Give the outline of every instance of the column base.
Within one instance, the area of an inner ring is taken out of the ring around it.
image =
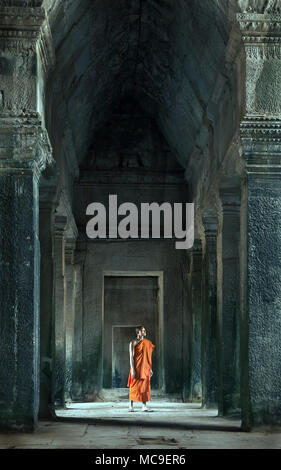
[[[7,408],[5,409],[0,409],[0,432],[18,432],[29,433],[33,432],[36,428],[38,421],[32,416],[15,412],[14,408]]]
[[[271,401],[262,402],[254,405],[254,409],[252,409],[251,418],[251,424],[250,422],[251,427],[255,426],[268,425],[281,425],[281,403],[279,402],[273,403],[271,399]]]

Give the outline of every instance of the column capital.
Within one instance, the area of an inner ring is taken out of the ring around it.
[[[242,34],[242,39],[246,45],[259,44],[264,42],[266,44],[275,44],[276,42],[280,42],[281,26],[281,11],[274,10],[270,13],[260,13],[251,11],[237,14],[237,20],[239,24]]]
[[[67,217],[65,216],[59,215],[55,215],[54,220],[54,227],[53,231],[55,239],[61,239],[64,237],[67,225]]]
[[[23,2],[17,1],[7,0],[4,5],[0,5],[0,48],[9,50],[9,52],[24,50],[31,47],[35,52],[36,43],[40,35],[41,27],[46,17],[45,10],[41,7],[42,1],[38,1],[34,0],[29,2],[27,7]]]
[[[42,105],[40,102],[40,83],[38,83],[39,73],[42,80],[46,79],[47,74],[53,66],[55,62],[55,55],[50,27],[46,13],[42,6],[42,1],[31,0],[27,1],[11,0],[7,0],[0,2],[0,48],[1,52],[0,63],[1,72],[5,77],[2,86],[2,99],[1,110],[30,110],[34,111],[39,109]],[[20,88],[25,88],[25,93],[17,93]]]
[[[247,12],[237,15],[237,19],[239,24],[243,42],[245,47],[246,60],[250,61],[259,62],[265,61],[269,59],[281,59],[281,13],[274,11],[271,13],[265,13]]]
[[[240,210],[241,198],[241,192],[240,187],[222,187],[219,192],[222,205],[223,211],[229,210],[238,211]]]
[[[240,126],[240,134],[243,151],[243,156],[246,161],[246,169],[248,174],[254,173],[262,175],[276,175],[281,174],[281,117],[273,116],[264,116],[257,115],[253,116],[246,116]]]
[[[17,57],[21,54],[28,55],[35,54],[37,43],[39,56],[45,73],[54,65],[55,57],[51,32],[45,10],[41,7],[42,1],[29,0],[28,5],[24,5],[24,3],[19,1],[6,0],[4,6],[0,4],[0,49],[10,55],[16,55]],[[8,62],[6,65],[9,66]]]
[[[205,213],[202,217],[202,221],[204,228],[206,237],[215,236],[217,235],[218,227],[218,218],[216,214],[214,213]]]
[[[27,113],[20,115],[16,115],[11,112],[7,112],[0,117],[0,174],[20,174],[33,173],[38,180],[46,165],[54,162],[52,154],[52,149],[47,131],[41,125],[40,117],[38,113]]]

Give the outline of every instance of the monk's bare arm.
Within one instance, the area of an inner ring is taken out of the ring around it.
[[[131,372],[132,378],[135,378],[135,374],[134,359],[135,342],[136,341],[132,340],[129,345],[130,362]]]

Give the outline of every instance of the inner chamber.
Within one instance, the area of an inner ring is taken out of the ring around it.
[[[155,347],[152,357],[152,363],[153,375],[151,380],[151,384],[154,389],[159,389],[159,313],[158,278],[155,276],[106,276],[104,280],[104,330],[103,353],[103,384],[104,388],[125,388],[127,385],[130,367],[129,354],[129,342],[136,337],[135,327],[143,325],[147,331],[147,339],[151,340]]]

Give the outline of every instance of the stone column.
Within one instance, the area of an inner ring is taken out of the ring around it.
[[[201,240],[195,240],[194,243],[192,255],[193,260],[192,263],[191,296],[192,310],[192,350],[191,373],[191,401],[201,401],[202,397],[201,363],[201,335],[202,313],[202,245]]]
[[[52,373],[53,367],[52,344],[52,329],[54,302],[53,290],[53,275],[54,271],[53,262],[53,232],[55,211],[57,204],[55,161],[43,171],[40,178],[39,193],[39,235],[41,255],[40,266],[40,397],[39,418],[44,419],[49,419],[53,417],[52,402]]]
[[[192,252],[190,249],[187,253],[186,262],[181,267],[182,279],[183,283],[182,288],[182,396],[183,402],[190,402],[191,392],[192,357],[192,343],[193,339],[192,334],[193,334],[192,327],[192,297],[191,293],[192,285]]]
[[[53,392],[52,403],[56,406],[64,406],[65,401],[64,397],[65,391],[65,232],[67,224],[67,217],[56,215],[53,236],[54,258],[54,308],[53,331],[53,356],[54,360],[53,377]]]
[[[203,223],[205,231],[205,251],[203,273],[202,312],[202,403],[204,407],[211,408],[217,407],[218,400],[217,399],[217,242],[218,220],[216,215],[207,215],[203,217]]]
[[[75,261],[75,277],[76,281],[75,292],[74,324],[74,342],[72,350],[72,400],[83,400],[83,378],[84,374],[83,363],[83,347],[82,349],[83,341],[83,268],[85,260],[85,252],[76,252]]]
[[[52,385],[52,369],[53,365],[52,348],[52,340],[53,298],[53,257],[52,232],[54,221],[55,204],[52,202],[40,202],[39,218],[40,220],[40,241],[41,257],[40,270],[41,274],[40,279],[40,355],[41,359],[40,366],[40,401],[39,418],[50,418],[51,414],[49,406],[52,402],[52,397],[51,393]]]
[[[220,369],[219,373],[220,377],[219,381],[221,389],[218,395],[219,399],[219,413],[223,415],[240,414],[240,325],[239,321],[240,307],[240,281],[239,258],[240,228],[240,188],[225,188],[220,191],[220,196],[222,204],[223,215],[222,236],[222,288],[221,311],[219,316],[220,342]]]
[[[247,429],[255,425],[281,423],[281,324],[280,317],[281,295],[281,129],[281,14],[274,11],[254,13],[254,7],[252,12],[238,15],[246,52],[246,102],[245,117],[241,124],[241,140],[246,167],[245,184],[242,197],[245,208],[243,223],[245,234],[243,238],[243,255],[241,295],[242,300],[241,317],[241,386],[242,426]]]
[[[39,7],[9,6],[13,3],[8,1],[0,7],[0,96],[1,100],[0,113],[0,202],[1,209],[0,266],[0,302],[1,306],[0,321],[0,427],[32,430],[37,421],[39,404],[40,361],[39,303],[40,299],[40,251],[38,235],[38,203],[39,199],[38,183],[41,172],[52,159],[51,148],[46,131],[42,125],[41,117],[38,113],[39,92],[37,87],[39,79],[37,72],[42,51],[48,55],[40,38],[42,24],[45,18],[44,11]]]
[[[74,321],[75,309],[76,287],[76,272],[74,266],[74,261],[75,241],[67,240],[65,248],[65,272],[66,290],[65,313],[65,348],[66,352],[65,365],[65,401],[72,402],[72,388],[73,366],[73,344],[75,340],[74,335]]]

